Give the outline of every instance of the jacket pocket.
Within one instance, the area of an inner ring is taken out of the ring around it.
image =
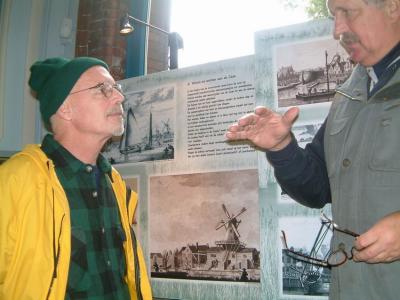
[[[369,166],[371,170],[391,172],[400,172],[400,107],[398,107],[382,115],[376,119],[376,123],[373,141],[372,144]]]
[[[331,129],[330,127],[329,134],[330,136],[334,136],[338,134],[345,128],[348,121],[349,121],[350,117],[346,117],[344,118],[336,119],[332,120],[331,125]]]

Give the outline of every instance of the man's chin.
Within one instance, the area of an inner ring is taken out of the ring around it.
[[[362,56],[359,50],[358,49],[347,47],[349,48],[345,48],[346,51],[349,56],[349,58],[354,64],[361,63],[362,57]]]
[[[371,67],[376,64],[380,60],[375,59],[370,56],[360,53],[352,53],[352,55],[350,55],[350,60],[355,64],[359,64],[365,67]]]
[[[119,129],[114,131],[113,134],[113,136],[118,137],[118,136],[122,136],[124,132],[124,128],[122,127],[123,128],[119,128]]]

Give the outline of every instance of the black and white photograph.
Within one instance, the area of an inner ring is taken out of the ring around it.
[[[312,124],[296,125],[292,127],[292,131],[294,135],[295,136],[299,146],[304,149],[306,145],[312,141],[318,130],[321,127],[322,123],[318,123],[316,124]]]
[[[107,145],[103,153],[106,158],[113,164],[142,162],[160,160],[173,159],[175,146],[174,140],[175,124],[175,86],[166,86],[150,90],[140,91],[128,91],[124,94],[126,98],[123,104],[124,112],[125,131],[122,137],[112,139]]]
[[[307,257],[320,259],[325,260],[329,254],[329,247],[332,234],[331,230],[323,224],[321,219],[317,217],[287,217],[279,219],[279,229],[285,233],[286,242],[288,249]],[[328,296],[329,290],[331,273],[329,268],[322,267],[302,260],[296,259],[300,256],[293,255],[284,249],[282,242],[282,292],[289,295]]]
[[[257,170],[239,170],[237,171],[203,173],[165,176],[154,176],[150,178],[150,212],[149,221],[151,242],[150,247],[151,277],[164,278],[202,280],[252,282],[260,282],[260,236],[258,206],[258,179]]]
[[[335,88],[346,80],[350,75],[353,69],[353,65],[345,51],[338,42],[329,37],[329,38],[285,45],[275,47],[277,85],[278,103],[278,107],[296,106],[317,103],[328,102],[332,100],[335,93]]]

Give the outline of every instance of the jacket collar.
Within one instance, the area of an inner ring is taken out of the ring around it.
[[[337,93],[347,97],[351,100],[366,102],[368,99],[368,89],[367,91],[368,74],[366,68],[358,64],[354,69],[349,79],[341,86],[336,89]],[[395,99],[399,99],[400,91],[400,68],[399,68],[385,86],[373,95],[370,100],[379,101],[386,101]]]
[[[357,64],[354,69],[349,78],[345,82],[344,84],[337,88],[336,87],[336,92],[347,97],[352,100],[363,101],[367,102],[368,93],[367,88],[368,74],[366,68],[358,64]]]
[[[52,135],[48,134],[43,140],[41,148],[45,153],[54,163],[57,168],[62,168],[65,175],[70,178],[75,176],[81,172],[91,172],[97,166],[100,172],[110,175],[111,170],[111,166],[107,159],[100,154],[97,159],[96,166],[93,166],[89,164],[84,163],[78,159],[66,149],[62,145],[56,141]]]
[[[46,156],[46,155],[41,148],[41,145],[37,144],[27,144],[22,151],[18,152],[15,156],[27,156],[34,162],[38,169],[43,175],[51,177],[51,172],[49,172],[49,168],[53,170],[55,166],[53,160]],[[113,182],[112,176],[112,172],[113,168],[112,167],[105,157],[100,154],[98,160],[98,164],[103,172],[108,174]]]

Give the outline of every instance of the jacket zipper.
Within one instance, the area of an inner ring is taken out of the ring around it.
[[[52,210],[53,216],[52,220],[53,230],[53,262],[53,272],[48,291],[46,298],[46,300],[49,299],[54,282],[54,281],[57,277],[57,270],[60,254],[61,247],[60,246],[60,240],[62,232],[63,222],[65,216],[65,212],[61,218],[60,229],[57,240],[57,247],[56,244],[56,236],[55,229],[56,225],[55,214],[55,205],[54,190],[52,187],[52,199],[53,205]],[[50,168],[49,161],[47,161],[47,167],[50,172]]]
[[[54,281],[57,277],[57,270],[60,254],[61,247],[60,246],[60,240],[62,232],[63,222],[65,215],[64,213],[61,220],[60,231],[57,240],[57,251],[56,248],[56,244],[55,246],[56,241],[55,232],[55,222],[54,201],[54,189],[53,191],[53,254],[54,266],[53,273],[48,291],[46,299],[49,299],[52,288],[53,287]]]
[[[129,224],[130,231],[131,235],[133,252],[134,257],[135,279],[135,284],[136,290],[137,300],[141,300],[144,298],[143,297],[141,289],[141,278],[139,260],[137,247],[138,247],[135,233],[131,224]],[[131,197],[131,189],[127,187],[126,188],[126,193],[125,197],[128,221],[128,223],[130,223],[129,210],[129,205]],[[122,220],[122,216],[120,216],[121,218]]]

